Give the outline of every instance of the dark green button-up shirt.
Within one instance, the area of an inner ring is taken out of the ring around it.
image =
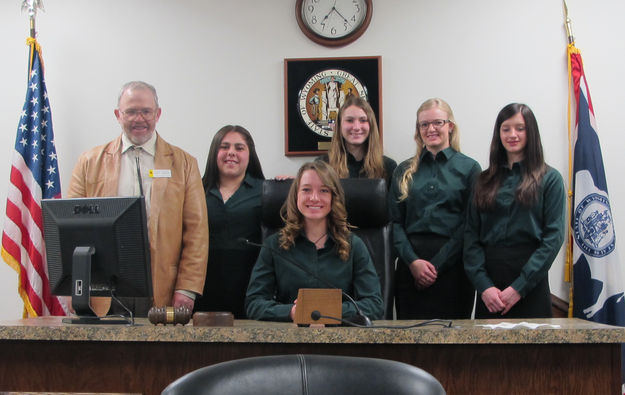
[[[241,242],[239,238],[245,238],[251,241],[259,243],[261,239],[261,197],[263,180],[257,179],[249,175],[246,175],[238,190],[224,203],[221,195],[217,187],[210,189],[206,194],[206,200],[209,223],[209,249],[232,249],[239,250],[257,248],[248,246]]]
[[[521,181],[522,162],[513,164],[512,170],[506,167],[506,173],[496,197],[496,205],[492,211],[479,212],[473,204],[469,209],[465,234],[464,255],[465,270],[478,292],[482,292],[488,288],[494,286],[485,268],[485,246],[512,247],[516,245],[533,243],[538,246],[522,269],[518,278],[510,285],[523,297],[545,277],[563,242],[565,230],[565,191],[562,177],[558,171],[548,166],[539,190],[537,202],[530,208],[522,206],[515,198],[516,190]]]
[[[446,148],[434,156],[426,149],[421,155],[419,167],[410,184],[408,197],[399,203],[399,184],[404,171],[410,164],[411,159],[402,162],[394,172],[393,181],[389,195],[389,204],[393,225],[393,242],[399,256],[407,265],[419,258],[409,242],[408,234],[433,234],[449,237],[449,240],[433,258],[430,262],[440,271],[451,266],[461,258],[462,250],[464,224],[473,184],[481,169],[480,165],[474,160],[450,148]]]
[[[284,250],[279,247],[279,232],[265,239],[264,246],[253,269],[246,297],[246,309],[249,319],[277,321],[290,321],[289,314],[300,288],[328,288],[328,284],[312,277],[289,261],[295,261],[317,276],[353,297],[364,314],[372,319],[379,319],[384,311],[380,288],[380,282],[365,244],[358,236],[351,234],[351,248],[348,260],[344,262],[338,257],[334,240],[329,236],[323,249],[317,250],[315,245],[302,235],[296,238],[295,243],[289,250]],[[342,314],[345,318],[355,315],[356,309],[351,303],[344,301],[342,305]]]

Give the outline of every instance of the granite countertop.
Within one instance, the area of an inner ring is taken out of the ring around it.
[[[154,326],[145,319],[138,319],[136,326],[116,325],[75,325],[63,324],[60,317],[42,317],[9,321],[0,321],[0,341],[31,340],[162,342],[305,343],[318,343],[433,344],[513,344],[584,343],[625,343],[625,328],[604,325],[582,320],[560,318],[524,320],[512,319],[503,321],[491,320],[455,320],[452,327],[430,326],[410,329],[331,327],[321,328],[299,327],[291,323],[262,322],[247,320],[237,320],[233,327],[195,327],[190,324],[183,326]],[[536,329],[523,328],[493,329],[482,326],[501,322],[512,323],[525,322],[547,324]],[[416,323],[420,321],[375,321],[375,325],[397,326]]]

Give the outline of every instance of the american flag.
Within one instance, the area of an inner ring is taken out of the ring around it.
[[[66,309],[58,298],[50,294],[44,245],[41,200],[49,198],[61,198],[61,193],[58,163],[54,141],[50,107],[43,74],[43,68],[39,45],[35,39],[29,38],[26,43],[30,46],[29,67],[29,77],[25,102],[20,117],[14,150],[7,196],[6,217],[2,237],[2,256],[6,263],[19,273],[18,291],[24,303],[24,316],[66,315]]]

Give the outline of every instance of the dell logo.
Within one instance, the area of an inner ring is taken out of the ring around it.
[[[100,210],[99,205],[93,204],[87,204],[83,205],[75,205],[74,208],[74,213],[75,215],[82,214],[99,214]]]

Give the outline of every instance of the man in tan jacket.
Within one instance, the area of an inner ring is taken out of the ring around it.
[[[123,131],[118,138],[104,145],[96,147],[82,154],[72,173],[68,197],[145,196],[148,219],[154,306],[185,306],[192,310],[196,296],[202,293],[205,279],[208,251],[208,229],[205,196],[196,159],[182,150],[164,141],[154,130],[161,114],[156,91],[152,85],[140,81],[132,81],[122,87],[118,101],[118,108],[113,111]],[[100,315],[108,310],[108,301],[92,301],[93,308]],[[145,316],[152,303],[136,303],[135,314]]]

